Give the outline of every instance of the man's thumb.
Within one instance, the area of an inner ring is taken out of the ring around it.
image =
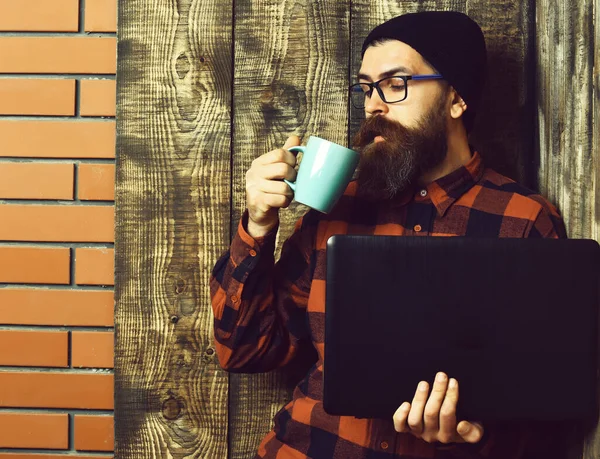
[[[475,443],[479,442],[482,438],[484,433],[484,429],[481,423],[475,422],[470,423],[466,421],[461,421],[457,427],[457,431],[460,436],[465,442],[470,443]]]
[[[300,139],[298,136],[294,135],[288,137],[283,147],[286,150],[294,146],[299,146],[300,144]]]

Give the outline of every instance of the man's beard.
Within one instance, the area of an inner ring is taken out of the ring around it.
[[[358,167],[358,196],[371,200],[392,199],[417,181],[419,177],[428,172],[443,162],[447,153],[447,130],[445,114],[445,97],[440,97],[437,103],[427,115],[423,117],[415,128],[408,128],[397,122],[378,115],[372,116],[364,121],[353,142],[354,148],[360,151],[360,159]],[[386,140],[379,142],[372,142],[379,135]]]

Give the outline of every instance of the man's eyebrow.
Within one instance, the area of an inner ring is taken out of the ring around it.
[[[400,74],[408,74],[406,75],[412,74],[412,71],[406,67],[402,66],[399,66],[382,73],[379,76],[380,79]],[[370,76],[363,73],[360,73],[356,76],[361,80],[373,81]]]

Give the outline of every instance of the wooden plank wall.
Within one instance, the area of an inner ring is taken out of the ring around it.
[[[599,90],[600,38],[598,20],[594,21],[594,11],[599,12],[599,0],[580,0],[570,4],[548,0],[538,0],[537,22],[544,25],[537,29],[537,50],[536,54],[538,74],[537,108],[540,131],[540,166],[539,170],[540,186],[559,207],[567,222],[570,236],[575,238],[588,237],[600,240],[600,183]]]
[[[119,119],[116,208],[117,217],[116,232],[116,360],[116,458],[179,457],[223,458],[227,456],[228,376],[219,368],[213,347],[208,281],[211,268],[219,254],[226,250],[230,236],[230,192],[232,29],[231,0],[199,0],[172,2],[130,0],[120,3],[119,21],[118,106]]]
[[[536,62],[537,76],[537,118],[539,125],[539,187],[548,198],[558,206],[565,220],[570,238],[590,238],[600,241],[600,68],[600,52],[599,48],[600,30],[597,14],[600,10],[600,0],[580,0],[571,3],[557,2],[550,0],[538,0],[536,12],[537,32]],[[600,433],[596,425],[576,433],[570,459],[594,459],[600,457]]]
[[[600,204],[597,197],[599,124],[598,24],[592,20],[600,0],[578,0],[569,6],[548,0],[402,0],[180,0],[173,2],[133,0],[120,3],[119,17],[117,218],[116,237],[116,457],[123,459],[153,457],[252,458],[274,415],[288,399],[298,374],[278,371],[264,375],[228,375],[219,369],[213,352],[208,279],[213,264],[227,246],[245,205],[244,175],[254,157],[281,146],[290,134],[300,135],[304,143],[312,133],[346,144],[359,125],[363,114],[348,109],[346,89],[359,67],[361,42],[374,25],[399,14],[418,10],[453,9],[468,13],[481,24],[489,44],[490,77],[473,141],[491,167],[547,194],[565,215],[571,236],[599,238]],[[594,433],[578,432],[571,459],[600,457],[599,437]],[[278,249],[305,208],[294,204],[282,213]]]

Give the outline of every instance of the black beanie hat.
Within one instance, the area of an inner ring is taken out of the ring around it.
[[[453,11],[432,11],[426,12],[411,13],[396,17],[378,26],[372,30],[365,40],[362,49],[362,57],[366,50],[373,42],[388,39],[398,40],[412,47],[430,63],[460,95],[468,106],[463,118],[465,125],[469,132],[482,93],[487,71],[487,54],[484,36],[479,25],[465,14]]]

